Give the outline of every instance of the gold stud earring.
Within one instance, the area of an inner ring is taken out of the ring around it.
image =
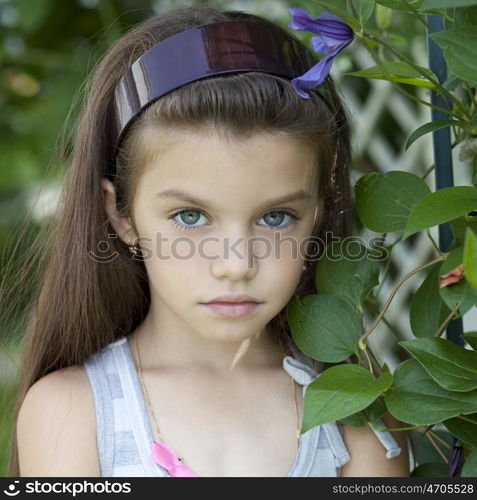
[[[139,254],[140,248],[136,247],[136,245],[130,243],[128,246],[130,253],[134,256],[140,255]]]

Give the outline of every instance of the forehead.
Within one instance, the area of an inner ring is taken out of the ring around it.
[[[317,151],[315,146],[306,143],[277,132],[260,132],[247,137],[239,137],[209,129],[192,131],[176,129],[160,130],[148,129],[142,138],[142,148],[145,152],[143,170],[137,186],[142,195],[150,195],[164,189],[182,189],[209,198],[229,197],[238,192],[245,198],[251,199],[278,196],[302,189],[311,192],[316,192],[318,179]]]

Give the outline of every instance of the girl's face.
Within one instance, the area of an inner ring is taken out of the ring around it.
[[[151,149],[148,162],[138,182],[132,208],[132,213],[151,287],[151,305],[162,326],[184,328],[210,340],[229,341],[242,341],[262,331],[267,323],[286,305],[295,290],[303,271],[306,238],[311,235],[317,210],[317,176],[316,153],[313,147],[275,133],[261,133],[249,139],[229,139],[210,131],[181,132],[163,148],[158,146],[159,132],[148,131],[146,142]],[[208,306],[204,304],[220,296],[246,294],[261,303],[251,306]]]

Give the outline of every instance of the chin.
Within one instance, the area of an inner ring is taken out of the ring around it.
[[[230,343],[242,342],[248,339],[252,339],[257,333],[259,331],[265,327],[263,325],[262,328],[246,328],[237,328],[237,326],[228,328],[219,326],[216,330],[215,328],[216,335],[210,333],[214,330],[211,329],[203,336],[209,340],[221,342]]]

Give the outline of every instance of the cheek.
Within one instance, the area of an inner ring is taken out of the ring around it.
[[[198,263],[194,262],[194,258],[190,259],[182,260],[172,258],[168,259],[161,259],[155,256],[145,263],[149,284],[153,293],[165,303],[176,304],[174,307],[181,307],[187,303],[188,298],[203,297],[204,285],[207,282],[206,277],[201,271]]]
[[[282,267],[289,274],[297,273],[301,267],[306,256],[306,244],[309,238],[309,234],[306,227],[305,229],[301,228],[301,230],[290,233],[276,233],[268,248],[273,250],[269,252],[270,259],[274,265]]]
[[[266,280],[268,289],[272,291],[280,297],[282,297],[286,300],[292,295],[298,284],[301,278],[303,261],[302,259],[283,258],[279,260],[273,260],[267,263],[267,276]]]
[[[153,248],[151,250],[151,257],[144,262],[149,276],[155,280],[170,283],[180,282],[189,285],[193,285],[199,277],[200,269],[204,267],[204,260],[199,257],[196,252],[192,253],[190,246],[178,244],[177,247],[171,246],[167,249],[164,244],[160,250]]]

